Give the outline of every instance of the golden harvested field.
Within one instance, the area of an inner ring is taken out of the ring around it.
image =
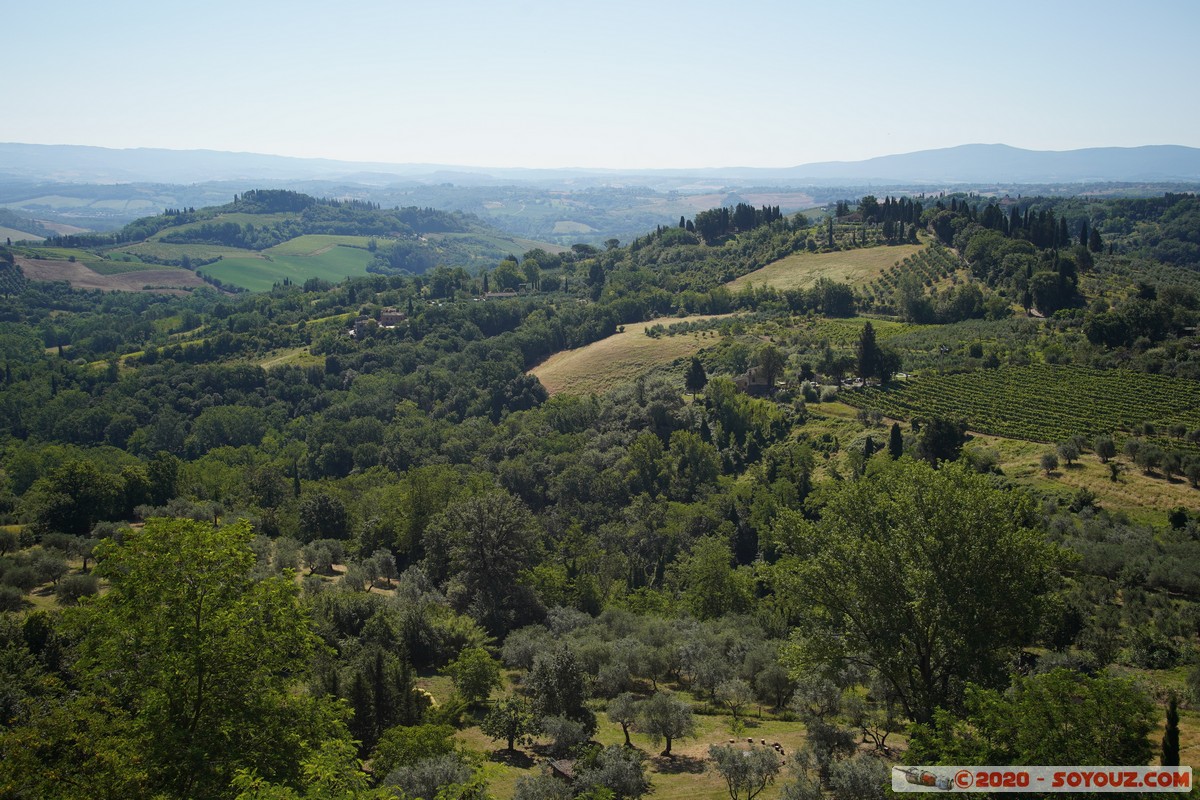
[[[30,240],[39,242],[43,241],[43,237],[25,232],[17,229],[0,226],[0,244],[4,244],[4,240],[10,239],[15,242],[26,240]]]
[[[666,317],[646,322],[627,325],[624,331],[581,348],[557,353],[528,372],[538,378],[551,394],[564,393],[578,394],[601,393],[619,384],[631,381],[653,369],[693,355],[714,342],[719,334],[709,331],[651,338],[645,334],[646,329],[657,324],[668,326],[674,323],[697,321],[718,318],[714,316],[694,316],[685,318]]]
[[[780,290],[806,288],[821,278],[858,285],[866,284],[903,259],[923,249],[926,245],[899,245],[874,247],[827,253],[799,253],[788,256],[751,273],[742,276],[726,285],[735,292],[750,285],[757,286],[767,285]]]

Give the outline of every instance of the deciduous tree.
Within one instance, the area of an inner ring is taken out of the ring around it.
[[[142,530],[127,530],[120,545],[109,539],[97,548],[98,572],[110,582],[110,591],[76,611],[71,623],[81,636],[79,668],[87,692],[112,704],[108,710],[120,720],[149,790],[173,797],[222,796],[237,769],[250,768],[272,781],[298,778],[301,760],[326,736],[337,731],[331,705],[293,692],[294,681],[304,676],[317,640],[299,603],[295,584],[282,578],[255,578],[251,528],[245,521],[222,528],[185,519],[151,519]]]
[[[502,685],[500,673],[500,663],[482,647],[472,647],[463,650],[454,661],[447,665],[445,671],[451,678],[458,693],[471,704],[478,704],[487,700],[493,689],[498,688]]]
[[[961,702],[961,688],[967,680],[992,687],[1004,679],[1012,652],[1036,634],[1044,594],[1053,586],[1059,552],[1038,533],[1023,526],[1031,513],[1020,498],[992,488],[985,477],[974,474],[965,465],[951,463],[937,470],[924,463],[900,460],[877,473],[838,486],[815,525],[794,512],[782,512],[775,533],[796,555],[778,562],[775,592],[801,604],[807,624],[795,634],[788,656],[792,666],[856,664],[877,669],[912,719],[928,722],[936,708],[956,708]]]
[[[536,729],[532,712],[528,703],[517,697],[511,697],[497,703],[481,721],[480,728],[483,733],[493,739],[506,741],[508,751],[514,751],[517,741],[524,742]]]

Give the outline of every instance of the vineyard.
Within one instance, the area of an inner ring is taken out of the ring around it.
[[[1078,435],[1089,437],[1113,433],[1128,435],[1135,432],[1151,440],[1172,438],[1161,443],[1195,452],[1194,431],[1200,430],[1200,384],[1184,379],[1118,370],[1098,370],[1076,366],[1028,365],[915,378],[888,389],[870,387],[842,393],[842,399],[851,405],[878,410],[894,418],[909,419],[928,415],[965,419],[972,430],[1011,438],[1053,443]]]
[[[928,247],[918,251],[898,262],[876,279],[867,284],[861,291],[866,307],[881,313],[895,313],[896,308],[895,299],[904,277],[914,275],[920,282],[924,290],[930,289],[963,267],[956,256],[936,241]]]
[[[18,267],[5,261],[0,261],[0,292],[6,296],[18,294],[25,288],[26,282],[25,276]]]
[[[901,335],[921,330],[920,326],[883,319],[868,319],[864,317],[857,317],[840,319],[819,317],[795,318],[788,330],[788,340],[796,343],[815,344],[828,344],[836,348],[852,350],[861,338],[863,329],[868,322],[872,325],[878,342],[888,342]]]

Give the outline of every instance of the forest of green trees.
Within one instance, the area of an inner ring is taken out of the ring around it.
[[[1193,733],[1200,692],[1200,492],[1185,480],[1200,464],[1200,416],[1150,401],[1097,435],[1026,440],[1066,461],[1112,462],[1112,484],[1148,494],[1143,508],[1112,508],[1087,487],[1063,495],[1042,476],[1007,475],[963,415],[920,404],[920,380],[1048,366],[1110,371],[1183,388],[1200,379],[1200,201],[1188,194],[1134,201],[950,196],[845,200],[819,220],[743,204],[668,223],[625,245],[532,251],[477,273],[445,263],[413,264],[402,251],[376,254],[395,268],[332,285],[316,279],[262,293],[104,293],[23,279],[18,247],[0,253],[0,798],[633,798],[668,785],[674,796],[882,797],[894,763],[1162,764],[1172,757],[1152,734],[1175,699]],[[603,340],[627,325],[668,316],[653,336],[699,335],[700,351],[596,395],[550,394],[529,370],[553,354]],[[327,202],[266,190],[237,198],[238,212],[301,214],[305,231],[377,235],[470,226],[462,217]],[[801,288],[729,290],[726,283],[787,256],[914,244],[927,247],[869,284],[823,278]],[[266,248],[299,233],[289,218],[259,227],[225,222],[189,227],[186,240]],[[209,210],[182,209],[132,224],[114,242],[213,216]],[[403,324],[346,335],[356,317],[378,318],[385,307],[404,311]],[[547,775],[528,755],[571,761],[573,782]],[[756,366],[768,376],[761,391],[746,393],[735,381]],[[516,298],[483,301],[486,291],[522,287]]]

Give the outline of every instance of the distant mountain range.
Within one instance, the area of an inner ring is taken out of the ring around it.
[[[178,184],[238,180],[334,180],[375,186],[399,183],[477,185],[527,183],[570,186],[636,184],[662,189],[681,188],[691,183],[796,186],[842,183],[911,184],[1036,184],[1090,182],[1183,182],[1200,180],[1200,149],[1171,145],[1034,152],[1001,144],[975,144],[874,158],[862,161],[809,163],[787,168],[716,168],[639,170],[486,168],[444,165],[355,162],[204,150],[114,149],[85,146],[0,143],[0,179],[40,182],[85,183],[157,183]]]

